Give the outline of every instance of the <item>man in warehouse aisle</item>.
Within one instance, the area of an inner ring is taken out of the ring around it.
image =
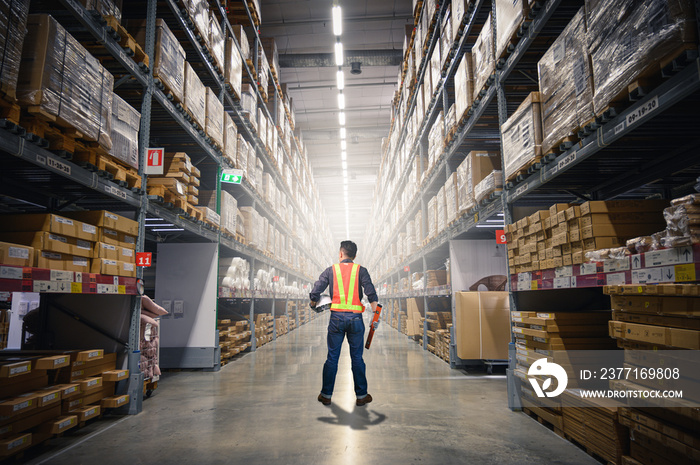
[[[310,307],[318,312],[316,307],[322,292],[329,286],[331,291],[331,315],[327,334],[328,354],[323,369],[323,386],[317,400],[325,405],[330,405],[343,341],[346,336],[349,344],[357,407],[373,401],[367,390],[366,367],[362,357],[365,327],[362,315],[364,308],[362,304],[363,289],[374,312],[376,309],[378,298],[367,269],[353,262],[357,252],[357,245],[351,241],[344,241],[340,243],[339,262],[323,271],[310,293]],[[379,322],[375,322],[375,330]]]

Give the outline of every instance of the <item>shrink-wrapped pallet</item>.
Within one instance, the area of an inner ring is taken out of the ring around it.
[[[24,43],[17,89],[17,99],[31,113],[40,114],[42,118],[55,121],[60,125],[76,129],[86,140],[96,141],[108,151],[111,147],[110,129],[114,78],[96,59],[51,16],[40,14],[32,14],[27,17],[28,32]]]
[[[423,224],[424,219],[423,218],[422,211],[418,210],[417,214],[416,214],[414,222],[415,238],[417,246],[421,246],[423,241],[425,237],[423,233],[424,223]]]
[[[474,81],[472,57],[471,53],[465,53],[461,60],[454,77],[455,87],[454,120],[457,122],[461,121],[467,111],[473,103],[474,89]]]
[[[196,35],[208,46],[209,44],[209,31],[210,27],[209,20],[209,6],[207,0],[185,0],[189,16],[193,24]]]
[[[185,66],[186,54],[182,46],[164,20],[160,18],[156,20],[155,55],[153,62],[153,72],[154,78],[161,82],[166,89],[166,93],[171,93],[173,99],[179,102],[183,102],[185,81]],[[145,48],[145,36],[146,20],[129,20],[127,26],[141,47]]]
[[[459,40],[458,35],[460,29],[470,5],[471,0],[451,0],[451,17],[452,29],[451,27],[452,40],[455,41]]]
[[[29,1],[5,0],[0,0],[0,9],[3,13],[0,17],[0,97],[13,104],[16,99],[16,91],[23,45],[27,31],[27,19],[29,8]]]
[[[239,169],[241,168],[237,160],[238,138],[237,128],[230,115],[225,111],[223,115],[224,121],[224,128],[223,153],[225,158],[229,160],[231,164],[235,166]]]
[[[509,45],[510,45],[520,25],[527,16],[529,11],[528,4],[529,0],[495,0],[496,14],[496,31],[497,35],[496,42],[496,57],[502,58],[506,53]]]
[[[202,83],[197,74],[189,63],[185,61],[185,87],[184,98],[185,108],[188,112],[196,124],[203,128],[205,127],[206,111],[206,101],[207,89]]]
[[[446,205],[446,219],[447,225],[457,218],[456,217],[459,210],[459,199],[457,181],[457,173],[455,172],[448,176],[444,186]]]
[[[225,82],[235,94],[236,96],[241,97],[242,73],[243,66],[241,56],[238,49],[234,43],[234,39],[229,37],[226,42],[225,61]]]
[[[122,17],[122,1],[104,0],[79,0],[79,3],[83,5],[87,11],[97,11],[102,17],[113,16],[120,24]],[[23,2],[14,2],[18,4]]]
[[[594,117],[592,101],[593,97],[592,73],[587,51],[587,39],[584,10],[582,7],[538,63],[539,86],[542,103],[541,102],[543,141],[541,145],[545,154],[563,139],[574,134],[576,130]]]
[[[109,152],[110,155],[128,165],[138,169],[139,165],[138,140],[138,136],[140,125],[141,114],[116,94],[114,94],[112,104],[112,116],[111,134],[112,146]]]
[[[493,50],[492,19],[490,12],[486,21],[475,43],[471,53],[473,65],[474,85],[474,100],[478,99],[481,91],[486,85],[488,80],[495,73],[495,60]]]
[[[439,190],[436,197],[437,198],[436,203],[436,212],[437,232],[438,234],[444,230],[447,226],[446,203],[445,186],[443,185]]]
[[[237,134],[237,144],[236,161],[238,169],[242,170],[244,174],[244,178],[249,180],[250,177],[248,168],[249,150],[249,146],[241,134]]]
[[[629,84],[653,68],[658,68],[661,61],[686,48],[697,48],[697,32],[692,0],[651,0],[641,3],[634,0],[587,0],[585,3],[589,42],[588,47],[592,63],[595,94],[594,99],[594,111],[599,115],[610,102],[616,101],[625,90]]]
[[[532,92],[522,103],[511,117],[501,126],[504,165],[504,176],[507,181],[518,172],[540,156],[541,152],[542,134],[540,103],[540,96],[538,92]]]
[[[427,238],[431,238],[435,237],[438,231],[437,212],[438,197],[436,195],[431,198],[428,203],[427,214],[428,234]]]
[[[251,51],[248,39],[245,31],[242,25],[232,25],[233,34],[240,48],[241,57],[244,61],[247,60],[252,59]]]
[[[270,37],[260,39],[262,47],[267,58],[271,71],[276,75],[279,81],[280,76],[280,72],[279,57],[277,46],[274,38]]]
[[[443,114],[441,110],[431,128],[429,133],[428,156],[428,160],[429,166],[433,166],[442,154],[444,150],[444,144],[445,138]]]
[[[268,90],[270,68],[268,59],[262,47],[258,48],[258,65],[259,71],[257,74],[259,88],[262,89],[262,93],[266,94]]]
[[[474,187],[474,196],[477,203],[479,203],[483,200],[487,199],[490,194],[502,190],[503,184],[503,172],[500,170],[494,170]]]
[[[219,100],[215,93],[208,86],[206,89],[206,113],[205,132],[212,140],[216,145],[222,148],[224,147],[224,136],[223,132],[224,116],[224,109],[223,105]]]
[[[261,248],[263,245],[263,238],[266,242],[266,236],[264,236],[264,225],[261,217],[253,207],[241,207],[240,211],[243,216],[246,236],[246,241],[250,247]]]
[[[209,48],[215,64],[222,73],[223,74],[225,67],[225,36],[221,26],[216,17],[212,15],[209,21]]]
[[[474,207],[476,203],[474,190],[476,185],[491,173],[493,170],[500,169],[500,154],[495,152],[472,151],[466,157],[459,166],[457,170],[457,185],[459,200],[459,214]]]

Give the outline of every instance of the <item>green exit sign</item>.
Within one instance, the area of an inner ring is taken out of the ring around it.
[[[220,182],[224,183],[241,184],[243,177],[243,171],[235,169],[228,169],[222,171]]]

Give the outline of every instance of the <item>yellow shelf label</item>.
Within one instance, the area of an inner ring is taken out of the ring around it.
[[[683,282],[696,281],[695,265],[691,263],[692,264],[675,265],[675,276],[676,282]]]
[[[71,293],[82,293],[82,283],[74,282],[72,282],[71,285]]]
[[[126,294],[125,285],[118,285],[118,294]]]
[[[538,281],[536,280],[532,280],[531,283],[531,290],[537,290],[538,288]]]

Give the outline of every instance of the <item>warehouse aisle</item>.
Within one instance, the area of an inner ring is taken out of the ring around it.
[[[325,315],[223,368],[219,373],[183,372],[165,375],[155,395],[144,402],[144,412],[139,415],[96,424],[81,431],[80,436],[70,438],[72,445],[62,450],[48,451],[29,463],[73,464],[78,463],[191,463],[206,464],[245,463],[326,464],[438,463],[597,464],[595,460],[523,414],[510,412],[506,406],[506,377],[466,376],[411,342],[391,328],[382,326],[365,358],[368,366],[369,391],[376,400],[365,407],[355,407],[347,345],[343,350],[332,407],[325,407],[317,401],[325,352],[325,332],[329,316]]]

